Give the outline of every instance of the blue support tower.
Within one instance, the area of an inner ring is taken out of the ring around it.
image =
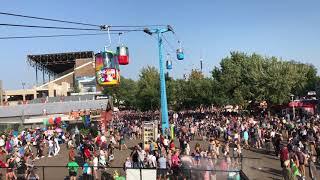
[[[161,104],[161,116],[162,134],[164,135],[168,135],[169,131],[169,124],[168,109],[166,92],[165,73],[164,71],[165,67],[164,61],[163,58],[163,48],[162,33],[169,32],[167,31],[172,31],[172,29],[169,25],[167,28],[160,28],[149,30],[150,29],[145,29],[144,32],[150,35],[155,34],[157,34],[158,41],[159,57],[160,80],[160,84]]]
[[[168,31],[168,29],[160,29],[157,34],[158,38],[159,59],[160,75],[160,84],[161,102],[161,108],[162,130],[162,134],[168,133],[169,127],[168,108],[167,102],[166,89],[165,74],[164,69],[165,69],[164,65],[163,56],[163,46],[162,37],[162,33]]]

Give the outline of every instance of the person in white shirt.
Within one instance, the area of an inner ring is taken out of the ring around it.
[[[132,163],[129,156],[128,158],[127,156],[126,162],[125,160],[124,168],[127,169],[128,168],[132,168]]]
[[[190,150],[191,151],[189,143],[188,142],[185,150],[187,156],[191,155],[190,154]]]
[[[103,135],[102,135],[100,139],[101,139],[101,143],[103,143],[107,141],[106,137]]]
[[[164,145],[167,151],[169,145],[169,141],[166,137],[163,142]]]
[[[52,138],[49,138],[48,145],[49,150],[48,151],[48,157],[52,157],[53,154],[54,156],[54,146]]]
[[[93,160],[93,164],[94,168],[93,166],[94,174],[95,175],[93,176],[98,177],[98,171],[97,173],[98,168],[98,164],[99,160],[98,161],[98,156],[99,155],[95,154]]]
[[[58,155],[58,154],[60,150],[60,148],[59,144],[58,137],[55,137],[54,139],[55,145],[54,143],[55,147],[55,151],[54,156]]]
[[[142,169],[143,167],[143,162],[146,156],[146,153],[144,149],[143,151],[143,149],[139,147],[139,152],[138,150],[139,158],[139,165]]]
[[[150,153],[147,157],[148,163],[150,168],[156,168],[157,166],[157,161],[155,156],[151,154]]]

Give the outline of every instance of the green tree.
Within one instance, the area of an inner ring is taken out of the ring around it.
[[[134,80],[121,77],[121,81],[119,86],[107,87],[104,90],[104,94],[110,95],[113,96],[114,102],[117,106],[123,105],[129,108],[136,108],[136,98],[137,88],[137,84]]]
[[[226,98],[227,102],[231,104],[238,104],[243,106],[247,106],[249,102],[258,102],[263,100],[267,100],[269,104],[282,104],[288,102],[290,99],[290,94],[300,95],[304,94],[311,89],[315,89],[316,75],[316,70],[313,66],[292,61],[284,61],[275,57],[263,57],[256,54],[248,55],[244,53],[236,52],[231,52],[231,56],[223,59],[220,63],[220,68],[213,68],[212,75],[215,92],[218,96],[214,96],[213,101],[221,103],[227,103],[222,101],[219,97]]]
[[[142,111],[153,110],[159,109],[160,105],[160,94],[159,73],[155,67],[149,66],[147,67],[142,69],[139,78],[137,85],[138,89],[136,97],[137,99],[137,104],[138,108],[142,110]]]

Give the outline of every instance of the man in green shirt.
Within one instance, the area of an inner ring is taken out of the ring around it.
[[[77,174],[79,166],[75,161],[70,161],[67,165],[69,172],[70,180],[76,180],[77,176]]]

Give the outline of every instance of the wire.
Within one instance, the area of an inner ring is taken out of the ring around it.
[[[175,49],[172,45],[166,38],[164,35],[162,36],[165,41],[172,51],[175,52]]]
[[[55,29],[68,30],[76,30],[93,31],[105,31],[101,29],[84,28],[68,27],[64,27],[50,26],[46,26],[30,25],[14,24],[1,23],[0,26],[5,26],[16,27],[33,28],[51,29]],[[110,29],[109,31],[123,32],[136,31],[142,31],[142,29]]]
[[[72,24],[81,25],[96,27],[101,27],[101,25],[85,23],[80,22],[68,21],[55,19],[49,18],[38,17],[25,15],[10,13],[4,12],[0,12],[0,15],[4,15],[11,16],[19,17],[33,19],[43,20],[57,22]],[[122,25],[108,26],[111,27],[152,27],[159,26],[157,27],[164,26],[168,26],[166,25],[158,24],[160,25],[126,25],[120,26]]]
[[[56,22],[67,23],[72,24],[83,25],[95,27],[100,27],[100,25],[90,24],[86,23],[76,22],[61,20],[54,19],[48,18],[44,18],[40,17],[30,16],[18,14],[8,13],[4,12],[0,12],[1,15],[5,15],[10,16],[20,17],[34,19],[43,20]]]
[[[125,26],[117,25],[112,25],[109,27],[155,27],[168,26],[166,25],[123,25]]]
[[[84,36],[90,36],[101,35],[105,35],[109,33],[88,33],[89,34],[67,34],[51,35],[45,35],[29,36],[12,36],[4,37],[0,37],[0,40],[17,39],[23,39],[40,38],[45,38],[62,37],[67,37]],[[119,34],[117,33],[110,33],[111,34]]]
[[[50,29],[57,29],[72,30],[81,30],[92,31],[90,30],[95,31],[101,31],[100,29],[96,29],[84,28],[66,27],[62,27],[50,26],[44,26],[30,25],[14,24],[9,24],[1,23],[0,26],[4,26],[17,27],[34,28]]]

